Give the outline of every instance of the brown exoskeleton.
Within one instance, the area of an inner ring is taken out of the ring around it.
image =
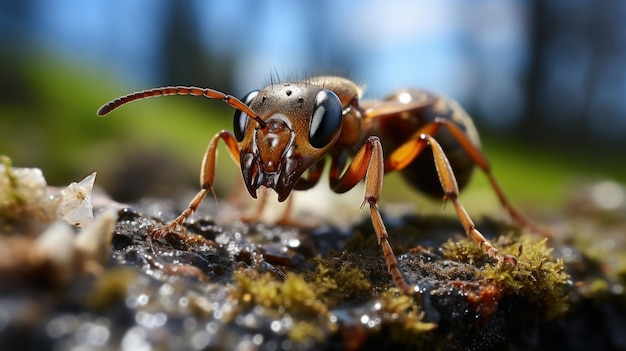
[[[275,190],[280,201],[287,199],[292,190],[304,190],[312,187],[320,180],[327,155],[331,160],[329,175],[331,188],[338,193],[347,192],[364,179],[365,195],[362,205],[369,204],[371,219],[391,276],[400,292],[407,293],[411,290],[399,271],[394,253],[387,239],[388,235],[377,206],[385,173],[400,170],[408,182],[421,192],[452,202],[466,233],[487,255],[505,263],[516,265],[516,258],[502,253],[492,246],[476,228],[472,220],[457,198],[460,190],[468,181],[475,165],[484,171],[503,206],[517,223],[540,231],[523,218],[508,202],[490,170],[488,162],[480,150],[478,135],[471,119],[461,107],[451,100],[421,90],[409,89],[399,90],[381,101],[360,101],[362,92],[358,85],[348,79],[332,76],[321,76],[298,82],[274,84],[248,94],[241,100],[213,89],[181,86],[157,88],[131,94],[112,101],[100,108],[98,115],[103,116],[122,105],[135,100],[162,95],[198,95],[221,100],[236,109],[233,123],[234,133],[224,130],[217,133],[208,145],[201,167],[201,189],[188,206],[175,220],[155,231],[153,235],[166,235],[189,218],[209,192],[213,190],[218,140],[223,140],[232,156],[239,164],[247,190],[253,198],[257,198],[257,189],[262,186]]]

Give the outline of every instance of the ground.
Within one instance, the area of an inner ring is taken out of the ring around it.
[[[397,294],[368,218],[344,226],[326,225],[306,228],[242,221],[231,215],[227,200],[206,200],[189,223],[164,237],[153,237],[150,232],[180,212],[188,199],[148,200],[123,206],[104,194],[88,194],[93,200],[95,219],[58,220],[58,204],[46,203],[49,209],[34,208],[15,169],[4,159],[3,199],[0,274],[0,350],[48,350],[86,348],[99,350],[120,349],[221,349],[225,350],[410,349],[478,350],[499,349],[625,349],[626,306],[623,289],[626,278],[623,231],[626,222],[619,212],[573,204],[562,217],[550,223],[556,235],[547,239],[510,225],[505,218],[476,218],[478,227],[500,249],[519,258],[517,266],[502,265],[486,257],[473,243],[464,238],[459,222],[453,217],[414,214],[398,216],[383,214],[402,274],[416,288],[412,295]],[[33,191],[41,202],[54,190],[45,185],[44,195]],[[65,197],[61,196],[63,202],[85,200]]]

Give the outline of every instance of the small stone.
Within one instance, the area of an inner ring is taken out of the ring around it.
[[[35,251],[39,256],[47,259],[53,263],[56,267],[55,273],[57,281],[69,281],[73,275],[76,256],[73,244],[75,234],[73,228],[65,222],[60,220],[55,222],[44,231],[35,241],[33,246]]]
[[[99,215],[91,225],[81,231],[76,238],[74,243],[76,248],[86,256],[91,259],[99,263],[104,263],[109,258],[112,246],[112,238],[114,229],[117,219],[117,212],[113,209],[106,210]]]

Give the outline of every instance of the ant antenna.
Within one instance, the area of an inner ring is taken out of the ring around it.
[[[230,106],[247,114],[252,119],[256,121],[261,127],[265,127],[266,123],[252,110],[244,103],[240,100],[232,96],[213,89],[190,86],[170,86],[166,87],[160,87],[133,93],[126,95],[109,102],[101,107],[97,112],[97,116],[104,116],[121,106],[134,101],[152,97],[175,95],[182,95],[203,96],[212,99],[221,100]]]

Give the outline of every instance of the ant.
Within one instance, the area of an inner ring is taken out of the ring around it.
[[[390,274],[398,290],[405,294],[411,291],[399,270],[396,258],[388,241],[388,234],[377,206],[385,173],[400,171],[409,184],[429,196],[452,202],[458,217],[467,235],[490,257],[515,267],[517,258],[498,251],[479,231],[458,199],[459,192],[467,183],[475,166],[479,167],[486,175],[501,204],[517,224],[541,232],[511,206],[492,174],[487,160],[481,151],[478,133],[470,117],[456,102],[423,90],[402,88],[380,101],[360,101],[362,90],[357,84],[345,78],[334,76],[320,76],[297,82],[272,84],[260,90],[254,90],[240,100],[230,95],[208,88],[178,86],[156,88],[126,95],[103,105],[96,114],[103,116],[124,104],[145,98],[166,95],[192,95],[221,100],[236,109],[233,120],[233,132],[223,130],[217,133],[210,142],[203,157],[201,168],[201,189],[178,218],[151,233],[156,236],[164,236],[173,231],[192,215],[209,192],[213,192],[218,141],[222,139],[230,154],[240,167],[245,185],[250,195],[256,199],[258,187],[273,188],[281,202],[288,198],[292,190],[307,190],[317,184],[321,177],[327,155],[331,160],[329,174],[331,189],[337,193],[345,193],[364,179],[365,193],[361,207],[368,205],[373,226]]]

